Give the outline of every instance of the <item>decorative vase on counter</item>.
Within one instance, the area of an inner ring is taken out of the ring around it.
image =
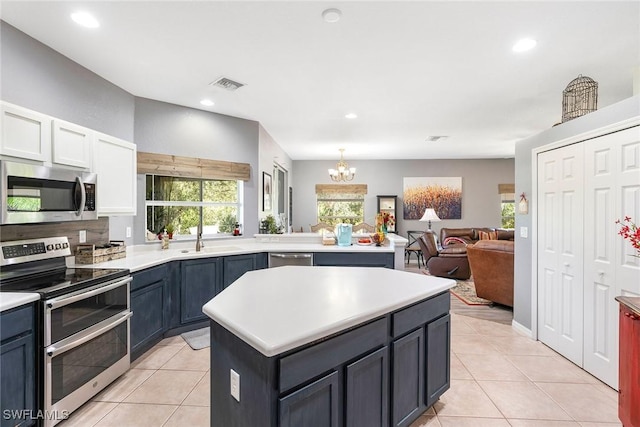
[[[382,246],[385,240],[386,236],[382,231],[378,231],[372,235],[372,239],[374,242],[376,247],[377,246]]]

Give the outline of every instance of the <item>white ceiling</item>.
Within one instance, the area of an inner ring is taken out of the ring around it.
[[[640,2],[582,1],[557,2],[497,1],[335,1],[159,1],[151,2],[129,1],[1,1],[2,19],[136,96],[144,97],[258,121],[293,159],[338,159],[338,148],[345,148],[345,159],[513,158],[515,142],[548,128],[561,120],[562,89],[581,73],[599,82],[599,108],[632,96],[634,71],[640,66]],[[70,20],[71,12],[89,10],[101,23],[95,31],[79,27]],[[209,83],[222,76],[247,84],[235,93],[212,87]],[[511,45],[524,36],[535,38],[539,45],[532,51],[515,55]],[[330,6],[342,10],[342,20],[333,24],[323,22],[321,12]],[[448,135],[448,140],[425,142],[430,135]],[[214,100],[213,108],[199,105],[202,97]],[[343,117],[351,111],[359,115],[352,121]]]

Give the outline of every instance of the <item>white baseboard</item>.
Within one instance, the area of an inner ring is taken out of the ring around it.
[[[514,320],[512,320],[512,328],[518,332],[528,337],[529,338],[533,339],[533,336],[532,331]]]

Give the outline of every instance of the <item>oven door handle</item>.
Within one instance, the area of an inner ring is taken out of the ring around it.
[[[76,294],[71,296],[51,299],[46,301],[46,307],[51,310],[70,304],[83,299],[89,298],[96,295],[109,291],[126,284],[132,282],[132,277],[128,277],[118,281],[106,286],[98,286],[89,291],[85,292],[80,292]]]
[[[70,337],[46,348],[45,351],[48,357],[52,358],[75,348],[95,338],[116,327],[130,318],[133,314],[133,312],[127,311],[115,316],[115,317],[119,317],[115,320],[108,319],[107,324],[101,323],[89,328],[81,333]]]

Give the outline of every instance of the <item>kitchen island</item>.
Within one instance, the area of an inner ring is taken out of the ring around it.
[[[449,289],[455,285],[455,281],[384,268],[288,266],[246,273],[205,305],[202,311],[211,318],[211,426],[339,426],[407,426],[431,405],[449,388],[450,344]]]

